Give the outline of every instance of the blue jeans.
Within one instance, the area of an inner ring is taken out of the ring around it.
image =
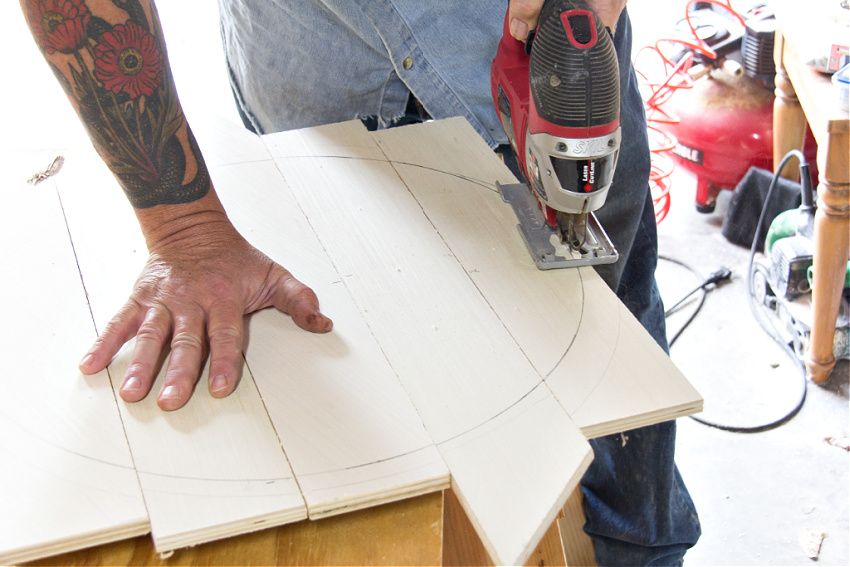
[[[507,142],[496,116],[489,89],[490,63],[501,35],[507,0],[458,0],[435,3],[416,0],[318,0],[298,2],[250,2],[242,0],[219,0],[222,17],[222,35],[235,96],[247,125],[259,134],[358,118],[381,127],[407,122],[412,95],[436,119],[463,115],[492,148]],[[701,532],[696,512],[674,462],[675,423],[665,423],[590,441],[596,457],[582,480],[588,519],[585,529],[593,538],[599,565],[679,565],[686,550],[696,542]],[[667,349],[663,307],[654,278],[657,255],[656,225],[649,190],[649,152],[644,111],[631,62],[631,27],[625,11],[614,35],[620,69],[622,146],[614,180],[605,205],[596,214],[622,256],[616,264],[597,267],[598,273],[663,348]]]
[[[674,461],[676,426],[673,421],[590,440],[594,453],[594,459],[581,481],[587,517],[585,531],[593,538],[596,560],[599,565],[680,565],[686,551],[696,543],[702,531],[695,507]],[[656,226],[651,199],[647,197],[632,248],[620,278],[617,295],[666,352],[667,346],[664,309],[654,277],[656,255]]]

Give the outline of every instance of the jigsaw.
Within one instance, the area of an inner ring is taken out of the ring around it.
[[[616,168],[621,138],[619,119],[620,98],[618,63],[610,32],[583,0],[548,0],[541,10],[538,26],[523,44],[509,34],[509,17],[506,13],[503,35],[491,68],[491,89],[496,110],[527,184],[498,185],[504,200],[511,204],[519,220],[518,227],[539,269],[546,269],[612,263],[618,259],[618,253],[594,214],[604,203]]]

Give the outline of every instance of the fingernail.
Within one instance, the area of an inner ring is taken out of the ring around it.
[[[223,375],[216,375],[212,380],[210,385],[210,389],[212,393],[218,393],[226,390],[228,386],[227,378]]]
[[[177,398],[179,394],[177,387],[172,385],[169,385],[163,389],[160,395],[160,399],[165,400],[169,400]]]
[[[329,331],[333,327],[333,323],[331,319],[319,311],[314,311],[309,317],[309,321],[311,326],[315,327],[318,331]]]
[[[82,367],[87,367],[91,365],[94,359],[94,358],[92,354],[86,354],[80,362],[79,365],[82,369]]]
[[[513,37],[521,41],[524,41],[528,34],[528,25],[523,21],[517,18],[512,18],[509,26],[511,34]]]
[[[122,391],[130,393],[136,392],[140,390],[141,384],[140,380],[136,376],[132,376],[126,379],[122,387]]]

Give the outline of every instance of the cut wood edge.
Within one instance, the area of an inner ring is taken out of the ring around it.
[[[76,535],[42,544],[32,545],[13,550],[0,555],[0,564],[5,565],[17,564],[42,559],[61,554],[77,551],[88,548],[112,543],[135,537],[146,535],[150,533],[150,522],[145,519],[119,526],[112,526],[107,530],[94,532],[82,535]]]
[[[697,401],[665,409],[664,416],[659,416],[653,412],[649,412],[637,415],[627,419],[619,419],[601,423],[597,423],[580,429],[587,439],[591,439],[624,432],[696,414],[703,411],[703,399]]]
[[[152,532],[152,536],[156,552],[162,554],[218,540],[242,535],[301,521],[307,519],[301,510],[291,511],[284,510],[279,512],[263,515],[259,515],[249,519],[218,524],[207,529],[201,529],[183,532],[175,536],[158,537]]]
[[[451,478],[449,474],[443,478],[435,479],[428,483],[412,483],[406,486],[398,486],[396,490],[387,493],[375,492],[362,494],[355,498],[345,499],[331,505],[318,506],[308,510],[309,519],[316,520],[391,503],[445,490],[451,486]]]

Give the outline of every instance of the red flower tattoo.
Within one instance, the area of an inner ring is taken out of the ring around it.
[[[150,96],[159,87],[161,80],[162,64],[160,52],[152,35],[133,22],[123,25],[116,25],[110,32],[104,33],[95,49],[95,65],[94,74],[103,84],[105,88],[115,93],[126,92],[133,100],[143,95]]]
[[[85,44],[87,37],[86,28],[89,22],[90,14],[83,0],[32,0],[28,3],[26,11],[30,26],[40,47],[50,55],[57,51],[68,54],[76,51]]]

